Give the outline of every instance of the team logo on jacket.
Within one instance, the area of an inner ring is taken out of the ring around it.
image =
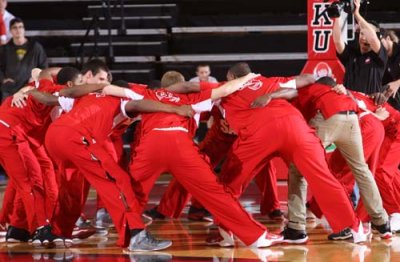
[[[327,63],[323,62],[319,62],[315,67],[313,71],[314,76],[317,80],[318,79],[322,77],[328,76],[332,76],[332,70],[330,66]]]
[[[159,101],[160,100],[166,100],[171,102],[178,103],[180,101],[180,97],[176,96],[173,94],[169,92],[161,91],[156,91],[155,93]]]
[[[261,88],[263,84],[261,80],[255,79],[251,79],[253,80],[250,80],[243,85],[242,89],[248,88],[254,91],[255,91]]]

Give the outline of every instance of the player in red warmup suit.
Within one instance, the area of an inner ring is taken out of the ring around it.
[[[141,217],[137,212],[136,198],[132,190],[131,179],[118,165],[112,156],[104,148],[103,141],[106,141],[114,126],[125,119],[126,112],[137,111],[138,109],[151,112],[160,111],[179,113],[184,115],[191,114],[191,110],[187,107],[176,107],[146,100],[140,101],[122,101],[118,98],[97,93],[93,93],[77,100],[48,98],[55,103],[59,103],[65,108],[71,107],[70,102],[74,104],[71,111],[58,119],[50,126],[46,135],[46,147],[61,170],[71,167],[77,168],[79,172],[98,192],[111,216],[119,235],[119,245],[126,246],[130,240],[128,250],[133,251],[141,250],[143,251],[164,249],[171,245],[171,241],[156,240],[145,230]],[[70,184],[65,174],[60,174],[62,179],[60,191],[60,200],[57,206],[52,222],[52,230],[54,245],[67,246],[71,245],[64,239],[71,236],[74,225],[82,210],[81,189],[77,183]],[[107,75],[107,68],[103,67],[102,71]],[[59,143],[53,143],[56,139]]]
[[[222,180],[232,191],[236,196],[240,196],[244,189],[251,180],[253,175],[257,173],[260,164],[269,159],[273,153],[279,152],[283,159],[289,163],[294,163],[299,170],[304,176],[323,211],[333,231],[338,232],[347,228],[351,228],[355,242],[362,242],[367,240],[360,220],[356,216],[344,189],[331,173],[326,162],[324,149],[314,131],[308,126],[300,112],[285,100],[281,99],[272,100],[266,107],[258,108],[250,108],[254,101],[261,96],[271,93],[283,86],[304,86],[313,82],[309,77],[301,76],[294,79],[278,77],[266,78],[262,76],[254,79],[241,90],[223,99],[221,104],[225,111],[226,118],[230,126],[239,136],[235,142],[229,155],[223,167],[221,176]],[[228,72],[228,79],[239,77],[252,71],[246,63],[237,63]]]
[[[3,138],[3,153],[8,155],[1,156],[2,165],[4,165],[11,179],[7,189],[3,204],[2,217],[4,218],[9,217],[9,224],[8,233],[6,237],[8,241],[28,241],[32,233],[37,227],[41,227],[47,225],[53,211],[58,192],[53,165],[50,159],[44,149],[43,144],[45,130],[51,121],[50,117],[53,107],[45,106],[30,98],[23,102],[22,108],[11,106],[12,98],[11,96],[2,106],[0,110],[1,128],[7,128],[2,132]],[[65,87],[66,82],[70,80],[68,73],[68,69],[61,70],[61,77],[62,85],[55,85],[52,80],[54,74],[58,73],[59,68],[52,68],[42,71],[41,76],[41,80],[37,82],[38,90],[49,93],[56,92]],[[12,135],[11,139],[18,137],[19,140],[9,141],[7,137],[7,133]],[[79,75],[75,75],[73,80],[80,81]],[[23,90],[28,90],[34,88],[34,86],[23,88]],[[15,200],[13,196],[15,193]]]
[[[142,114],[140,144],[136,147],[130,168],[130,173],[135,181],[135,190],[140,197],[139,200],[141,211],[147,202],[149,193],[156,179],[161,173],[170,172],[187,191],[193,195],[221,224],[221,232],[232,231],[244,244],[255,247],[266,247],[278,242],[283,238],[274,236],[267,232],[265,227],[253,220],[251,216],[244,210],[237,199],[233,198],[231,194],[225,190],[222,184],[217,183],[215,175],[207,162],[192,141],[192,132],[196,127],[193,122],[178,116],[167,114],[158,113],[154,114]],[[197,113],[211,109],[212,105],[211,100],[227,95],[237,90],[249,79],[255,76],[250,74],[242,78],[238,79],[216,89],[208,89],[195,94],[177,94],[164,89],[159,89],[154,91],[146,90],[143,97],[177,105],[190,104]],[[167,86],[184,81],[183,76],[177,72],[167,72],[162,79],[162,86]],[[234,245],[233,239],[227,234],[226,239],[218,243],[222,246],[230,246]]]
[[[214,106],[211,113],[214,118],[214,122],[212,126],[208,131],[205,138],[199,145],[199,150],[209,158],[211,166],[214,168],[225,158],[230,148],[238,136],[230,129],[225,119],[224,119],[218,106]],[[165,216],[169,217],[178,218],[190,197],[187,191],[173,178],[169,184],[158,205],[153,209],[145,212],[146,216],[152,216],[161,218]],[[255,178],[256,183],[262,194],[262,200],[260,204],[261,214],[271,213],[276,210],[280,211],[280,203],[277,195],[276,180],[276,170],[270,161]],[[192,204],[188,213],[188,218],[194,220],[205,220],[212,221],[211,217],[207,216],[207,212],[204,208],[196,199],[192,198]]]

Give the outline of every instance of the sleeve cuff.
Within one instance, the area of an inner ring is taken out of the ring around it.
[[[289,81],[284,83],[280,83],[280,87],[283,88],[290,88],[294,89],[298,88],[296,86],[296,80],[294,79],[290,80]]]
[[[144,96],[137,93],[129,89],[125,88],[124,89],[124,93],[126,97],[132,100],[141,100],[145,97]]]

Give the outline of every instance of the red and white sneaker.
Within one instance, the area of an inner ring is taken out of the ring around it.
[[[250,247],[257,248],[268,247],[274,245],[279,244],[283,242],[283,236],[281,235],[276,235],[269,233],[266,230],[254,243],[250,245]]]
[[[218,234],[213,235],[207,238],[206,241],[207,245],[217,246],[226,247],[233,247],[235,243],[234,242],[233,233],[229,231],[229,232],[226,231],[220,227],[218,227]]]

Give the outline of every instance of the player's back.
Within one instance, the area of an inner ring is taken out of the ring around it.
[[[149,99],[176,106],[187,105],[193,105],[196,112],[206,111],[211,109],[211,90],[209,90],[197,93],[183,94],[179,94],[171,92],[162,88],[155,90],[147,90],[143,94],[145,99]],[[142,114],[142,135],[154,129],[164,129],[173,128],[177,129],[182,128],[188,130],[189,134],[193,134],[197,128],[199,116],[197,113],[193,119],[175,114],[158,112],[159,113],[150,113]],[[197,111],[196,106],[198,106]]]
[[[279,89],[281,85],[293,80],[292,78],[282,77],[266,77],[260,76],[248,81],[242,89],[222,99],[222,103],[221,104],[225,112],[225,117],[233,130],[239,135],[241,129],[251,129],[254,131],[260,127],[270,118],[278,118],[293,114],[300,114],[295,107],[285,100],[281,99],[273,99],[266,107],[260,108],[251,108],[252,102],[257,98],[265,94],[274,92]]]
[[[89,134],[99,141],[106,138],[110,134],[113,127],[115,125],[114,120],[121,112],[120,108],[121,102],[120,98],[98,94],[90,94],[74,100],[74,105],[71,111],[63,115],[52,124],[57,125],[67,126],[79,131]]]

